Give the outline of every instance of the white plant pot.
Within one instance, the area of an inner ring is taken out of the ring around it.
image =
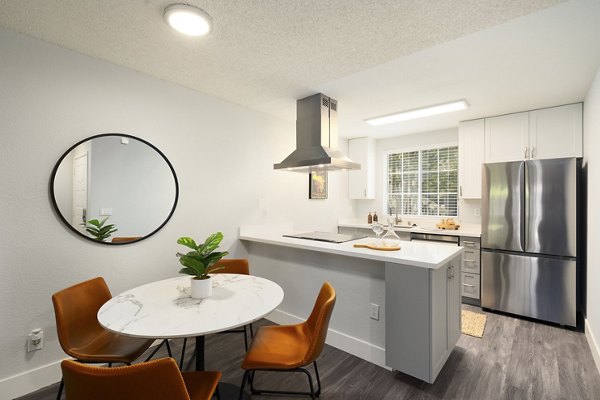
[[[195,299],[200,299],[210,297],[212,294],[212,280],[210,277],[207,279],[197,279],[191,278],[191,297]]]

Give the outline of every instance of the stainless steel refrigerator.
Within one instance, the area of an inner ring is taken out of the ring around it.
[[[483,168],[482,217],[482,307],[534,318],[576,327],[578,249],[578,200],[581,160],[574,158],[538,160],[485,164]]]

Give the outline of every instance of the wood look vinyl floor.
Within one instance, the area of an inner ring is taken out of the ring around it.
[[[341,399],[390,400],[411,399],[470,399],[477,400],[500,399],[515,400],[520,399],[569,400],[588,399],[593,400],[600,399],[600,375],[596,369],[584,334],[552,326],[488,312],[488,318],[483,339],[463,335],[435,383],[430,385],[402,373],[389,371],[327,345],[318,362],[323,389],[320,400]],[[223,371],[223,381],[239,385],[242,378],[242,371],[239,367],[244,353],[243,338],[241,334],[219,334],[208,336],[206,340],[206,368]],[[307,381],[303,374],[256,373],[256,386],[287,390],[307,390]],[[56,398],[58,383],[20,398],[18,400],[52,400]],[[173,340],[172,348],[178,359],[181,351],[182,340]],[[296,397],[252,396],[252,399],[299,399]],[[193,339],[186,350],[187,361],[193,352]],[[464,305],[465,309],[481,312],[480,308]],[[259,321],[254,328],[271,323],[267,321]],[[161,349],[160,356],[166,355],[166,350]]]

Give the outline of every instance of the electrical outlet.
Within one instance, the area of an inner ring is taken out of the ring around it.
[[[479,217],[480,215],[480,208],[474,208],[474,216]]]
[[[379,305],[372,303],[371,302],[370,307],[369,314],[370,318],[375,320],[379,320]]]
[[[39,328],[35,328],[37,329],[32,329],[28,336],[27,349],[28,352],[36,351],[37,350],[41,350],[43,347],[43,330]]]

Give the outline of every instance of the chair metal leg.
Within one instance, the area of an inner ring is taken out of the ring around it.
[[[246,382],[249,377],[249,375],[250,371],[246,370],[244,373],[244,374],[241,386],[240,385],[240,390],[238,400],[242,400],[243,398],[244,390]]]
[[[310,389],[311,400],[316,400],[312,378],[309,372],[308,371],[303,369],[302,371],[307,375],[309,383]]]
[[[182,348],[181,357],[179,367],[181,371],[183,365],[185,353],[186,346],[187,340],[187,338],[184,338],[184,340]]]
[[[61,379],[57,396],[57,400],[61,400],[63,388],[64,388],[64,378],[61,377]]]
[[[108,365],[109,368],[113,367],[112,366],[112,362],[109,362]]]
[[[310,396],[313,400],[320,395],[320,380],[318,377],[319,389],[315,393],[312,377],[310,373],[307,369],[303,368],[294,368],[296,369],[284,370],[263,369],[257,370],[252,370],[250,376],[249,380],[252,394],[261,395],[267,394],[290,395],[306,395]],[[289,391],[277,390],[273,390],[255,389],[253,383],[254,379],[254,375],[256,371],[263,371],[286,372],[301,372],[305,374],[309,380],[310,392]],[[318,370],[315,369],[315,371],[318,375]]]
[[[166,344],[167,350],[169,357],[173,358],[170,346],[168,339],[165,339],[164,342]]]
[[[247,331],[247,327],[246,324],[243,328],[244,339],[245,349],[246,353],[248,350],[248,342]]]
[[[319,397],[321,393],[321,384],[317,366],[316,359],[313,363],[316,376],[317,382],[318,387],[316,393],[315,393],[317,397]]]
[[[254,384],[255,370],[252,370],[250,375],[249,378],[251,393],[255,394]]]
[[[215,390],[214,396],[216,396],[217,400],[221,400],[220,389],[219,390],[219,386],[217,383],[217,386]]]
[[[254,338],[253,331],[253,326],[251,322],[249,325],[250,331],[250,335],[252,339]]]
[[[145,361],[146,362],[150,360],[162,346],[165,342],[166,341],[163,341],[157,346],[156,347],[152,352],[147,358]]]

